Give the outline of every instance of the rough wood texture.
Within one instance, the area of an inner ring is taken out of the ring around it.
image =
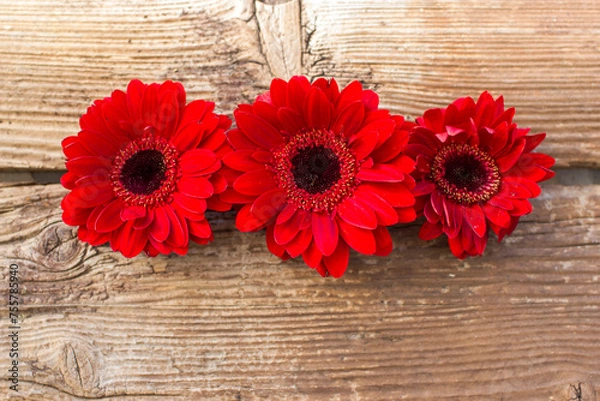
[[[224,0],[112,1],[7,0],[0,3],[0,66],[3,76],[0,86],[0,168],[62,169],[61,139],[78,131],[77,119],[93,99],[104,97],[114,88],[123,88],[132,77],[150,81],[181,80],[189,91],[189,97],[216,100],[220,111],[231,113],[237,103],[254,98],[276,76],[287,78],[293,74],[336,76],[344,83],[357,78],[381,92],[382,104],[393,111],[415,117],[426,108],[442,106],[459,96],[476,96],[483,90],[505,95],[508,104],[518,107],[517,122],[550,136],[540,149],[555,155],[559,166],[600,166],[600,92],[598,87],[600,44],[600,3],[595,0],[503,0],[491,4],[474,1],[389,0],[385,1],[311,0]]]
[[[474,97],[486,89],[495,95],[504,94],[507,104],[517,107],[517,122],[538,132],[548,132],[548,140],[540,149],[555,155],[559,166],[600,166],[600,92],[599,87],[600,57],[600,2],[594,0],[552,1],[508,0],[491,2],[471,1],[425,1],[413,0],[361,1],[334,0],[330,1],[303,1],[309,31],[306,66],[310,75],[340,76],[349,79],[357,76],[377,87],[384,105],[396,112],[416,117],[428,107],[443,107],[455,98],[468,95]]]
[[[8,323],[2,319],[0,354],[0,399],[29,400],[369,400],[443,400],[600,401],[600,187],[596,167],[600,167],[600,63],[600,3],[594,0],[502,0],[497,2],[401,0],[181,0],[117,1],[1,0],[0,11],[0,306],[6,314],[11,263],[19,265],[22,327],[19,332],[20,392],[8,391]],[[78,131],[77,119],[93,99],[104,97],[136,77],[150,82],[171,79],[183,82],[191,99],[202,98],[217,101],[217,110],[228,113],[266,89],[273,76],[287,77],[300,73],[313,77],[336,76],[342,84],[357,78],[379,91],[384,108],[414,117],[428,107],[443,106],[455,98],[489,90],[517,108],[517,123],[549,134],[540,150],[556,156],[558,166],[588,168],[570,170],[552,182],[586,186],[545,185],[535,209],[501,245],[492,241],[483,257],[460,261],[452,257],[443,240],[426,243],[417,239],[418,223],[392,229],[396,250],[386,259],[353,254],[347,274],[341,280],[323,279],[299,261],[282,262],[267,251],[263,233],[242,234],[234,230],[233,214],[210,215],[216,239],[209,247],[192,246],[188,257],[124,258],[105,247],[92,248],[78,241],[75,230],[61,223],[59,203],[65,191],[57,185],[35,185],[55,181],[64,164],[59,140]]]
[[[399,399],[462,400],[572,400],[576,391],[584,392],[586,401],[596,400],[600,387],[600,270],[600,186],[572,187],[548,186],[512,237],[502,244],[492,243],[484,256],[461,262],[451,256],[443,240],[425,244],[417,239],[417,225],[393,228],[392,233],[396,247],[390,258],[352,256],[349,272],[340,280],[324,279],[298,261],[282,262],[268,253],[262,233],[244,234],[233,231],[232,215],[210,217],[217,233],[213,245],[192,247],[187,257],[126,260],[105,247],[91,248],[77,241],[73,230],[60,223],[59,201],[65,191],[55,185],[0,189],[1,226],[0,231],[0,265],[19,264],[24,306],[21,328],[22,395],[39,400],[64,400],[88,398],[132,399],[289,400],[382,400]],[[3,267],[1,294],[6,299],[8,270]]]

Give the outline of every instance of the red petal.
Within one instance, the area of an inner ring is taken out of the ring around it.
[[[244,134],[240,130],[236,129],[233,129],[227,132],[227,138],[232,147],[237,150],[244,149],[256,150],[260,147],[252,141]]]
[[[404,179],[404,174],[400,172],[396,169],[388,165],[384,164],[376,164],[371,168],[361,168],[356,176],[358,178],[363,181],[395,183],[400,182]]]
[[[315,242],[316,241],[312,241],[307,248],[305,252],[302,253],[303,260],[308,266],[314,269],[318,267],[323,257]]]
[[[259,195],[267,191],[277,188],[277,184],[272,173],[264,169],[260,170],[257,170],[246,173],[237,178],[233,184],[234,189],[239,192],[246,195]]]
[[[154,219],[154,211],[152,210],[148,210],[147,209],[146,214],[143,218],[139,218],[135,221],[134,226],[135,229],[144,229],[150,226]]]
[[[337,207],[337,213],[339,217],[348,223],[358,227],[371,230],[377,228],[377,218],[374,212],[370,208],[354,198],[348,198]]]
[[[372,209],[377,217],[377,223],[380,225],[387,226],[395,224],[398,222],[398,217],[396,212],[392,206],[374,192],[369,192],[363,189],[363,186],[359,186],[355,192],[355,197]]]
[[[513,205],[510,199],[505,197],[496,195],[489,200],[488,203],[493,206],[507,210],[509,210],[513,209]]]
[[[487,227],[484,214],[482,208],[477,204],[467,206],[463,206],[463,215],[465,220],[472,229],[477,236],[481,238],[487,234]]]
[[[532,193],[530,192],[528,188],[512,180],[507,180],[502,180],[498,194],[510,198],[528,198],[532,197]]]
[[[200,214],[205,212],[207,208],[207,202],[204,198],[191,197],[179,192],[173,192],[173,200],[177,206],[193,213]]]
[[[61,176],[60,181],[61,185],[65,188],[70,190],[74,189],[76,185],[76,181],[78,180],[78,176],[77,175],[70,172],[67,172]]]
[[[349,246],[358,252],[363,254],[370,255],[374,254],[377,248],[374,236],[372,230],[363,229],[347,223],[343,220],[339,219],[338,222],[340,234]]]
[[[251,114],[253,114],[260,118],[276,129],[278,131],[280,131],[280,124],[277,115],[278,108],[271,104],[262,100],[256,100],[252,105],[252,110]]]
[[[200,238],[211,238],[212,232],[210,225],[206,219],[196,221],[192,221],[188,222],[189,229],[189,233],[194,236]]]
[[[154,118],[155,122],[154,125],[159,135],[168,139],[174,134],[179,121],[180,106],[178,97],[179,93],[173,89],[162,95],[159,102]],[[168,84],[166,83],[161,86],[162,89]]]
[[[295,76],[290,79],[288,86],[288,97],[287,99],[288,107],[293,109],[297,111],[298,113],[302,113],[305,108],[304,106],[306,97],[308,92],[311,88],[311,86],[307,78],[303,76]]]
[[[285,245],[294,239],[300,230],[303,222],[305,218],[305,212],[302,210],[297,210],[293,217],[281,224],[276,224],[274,230],[274,238],[277,244],[281,245]]]
[[[95,131],[85,130],[79,131],[78,137],[87,149],[91,150],[95,155],[110,157],[114,156],[120,150],[120,143],[115,140],[116,139],[109,135]]]
[[[270,252],[275,255],[284,260],[289,259],[289,255],[286,251],[284,247],[276,243],[273,233],[274,231],[274,227],[275,226],[271,225],[267,227],[266,240],[267,246]]]
[[[181,179],[177,184],[177,190],[182,193],[188,196],[198,198],[207,198],[213,195],[214,191],[212,184],[205,178],[200,176],[192,177],[184,175]]]
[[[409,223],[414,221],[417,217],[417,215],[414,207],[407,207],[403,208],[397,208],[396,211],[397,213],[398,223]]]
[[[339,242],[334,252],[329,256],[324,256],[323,261],[327,270],[332,277],[337,278],[341,277],[345,272],[347,268],[349,260],[349,249],[347,244],[343,241],[339,241]]]
[[[512,199],[511,201],[513,205],[513,209],[509,212],[513,216],[520,216],[528,214],[532,211],[532,207],[530,203],[527,199]]]
[[[285,248],[288,254],[293,258],[297,257],[306,251],[312,240],[312,230],[309,228],[300,231],[292,241],[285,245]]]
[[[238,128],[252,141],[263,148],[268,149],[272,149],[282,143],[282,138],[281,133],[268,123],[262,119],[252,114],[236,110],[234,114]]]
[[[179,131],[184,127],[189,124],[193,123],[198,124],[204,117],[207,112],[210,113],[214,108],[214,102],[207,102],[203,100],[194,100],[185,106],[179,124]]]
[[[429,223],[436,223],[440,221],[440,217],[435,211],[432,206],[431,202],[425,202],[423,209],[423,214]]]
[[[379,102],[379,98],[377,94],[373,91],[371,90],[365,90],[362,94],[362,101],[365,106],[367,110],[375,110],[378,108]]]
[[[150,226],[150,236],[160,243],[164,242],[168,238],[170,231],[170,226],[169,217],[166,212],[165,207],[161,207],[154,209],[154,218],[153,222]]]
[[[68,225],[73,226],[80,226],[85,225],[89,217],[93,210],[91,209],[70,208],[64,210],[62,216],[63,221]]]
[[[431,193],[435,190],[436,186],[433,182],[427,180],[418,181],[413,191],[414,196],[419,196],[426,195]]]
[[[506,210],[494,207],[489,204],[482,205],[482,209],[487,219],[499,227],[508,228],[511,220],[510,216]]]
[[[405,186],[400,184],[378,183],[366,183],[362,185],[365,190],[372,191],[394,207],[405,207],[414,205],[415,201],[414,197],[410,191]]]
[[[279,214],[276,220],[276,224],[282,224],[294,216],[297,210],[297,208],[291,204],[287,204]]]
[[[285,107],[279,109],[277,113],[278,119],[284,130],[291,135],[293,135],[305,128],[306,124],[303,118],[299,113],[294,110],[290,108]]]
[[[331,122],[332,109],[333,107],[321,89],[313,87],[306,99],[306,103],[304,109],[304,117],[308,127],[318,129],[328,129]]]
[[[121,220],[125,221],[130,220],[134,220],[140,218],[144,218],[146,215],[146,208],[139,206],[132,205],[132,206],[123,207],[121,210],[120,214]]]
[[[193,149],[183,154],[180,158],[179,162],[181,169],[184,174],[193,174],[198,173],[214,165],[217,161],[217,156],[211,151],[204,149]]]
[[[371,153],[371,157],[377,162],[387,162],[395,157],[403,151],[407,144],[408,137],[395,133],[380,146],[375,150]]]
[[[363,160],[368,157],[375,148],[377,144],[378,140],[378,131],[362,131],[352,137],[349,143],[351,148],[355,155],[358,160]]]
[[[215,194],[219,194],[226,190],[228,186],[228,184],[227,180],[224,176],[224,175],[219,172],[218,172],[214,174],[213,173],[209,180],[211,184],[213,187]],[[219,164],[221,163],[216,163]]]
[[[103,182],[96,185],[93,184],[78,186],[71,191],[62,201],[61,206],[64,206],[63,209],[68,208],[89,208],[109,202],[114,198],[114,194],[111,183],[107,182]]]
[[[420,239],[425,240],[432,240],[440,236],[443,232],[441,224],[435,224],[428,222],[430,221],[425,221],[421,227],[418,235]]]
[[[254,201],[256,196],[249,196],[243,195],[239,193],[231,188],[229,188],[219,195],[220,199],[224,202],[232,204],[246,204]]]
[[[528,179],[519,177],[507,176],[503,178],[502,185],[507,186],[509,190],[519,194],[525,194],[525,190],[528,194],[528,196],[522,196],[528,198],[533,197],[537,197],[541,192],[539,185],[532,181]],[[515,188],[520,186],[520,189]]]
[[[460,236],[459,236],[452,238],[448,237],[448,243],[451,251],[454,256],[460,259],[464,259],[467,255],[462,245],[462,240]]]
[[[497,159],[496,162],[501,173],[508,171],[517,161],[522,154],[525,147],[526,143],[524,139],[520,138],[515,143],[509,153]]]
[[[119,251],[126,257],[131,258],[142,252],[147,242],[146,230],[138,230],[134,228],[134,221],[128,221],[119,232],[119,244],[120,246]]]
[[[329,214],[319,213],[312,213],[312,227],[315,243],[324,256],[329,256],[334,252],[337,246],[339,237],[338,231],[338,227],[335,220]]]
[[[254,216],[250,211],[251,205],[249,204],[243,207],[238,213],[236,217],[236,228],[241,231],[244,232],[256,231],[262,228],[264,228],[267,223],[269,223],[269,220],[261,220]],[[261,217],[267,217],[265,216],[258,216]]]
[[[66,166],[67,170],[71,172],[80,176],[91,175],[97,174],[99,170],[100,171],[105,172],[110,171],[112,167],[112,163],[110,160],[103,157],[95,156],[79,156],[66,161]]]
[[[271,81],[270,88],[270,94],[271,100],[274,105],[279,107],[283,106],[287,104],[287,93],[288,83],[280,78],[276,78]]]
[[[373,232],[377,246],[375,253],[375,255],[380,256],[387,256],[392,252],[393,248],[393,242],[390,234],[387,228],[379,226]]]
[[[525,137],[526,143],[526,145],[523,152],[528,153],[532,151],[545,139],[546,135],[546,133],[538,133],[540,134],[530,135]]]
[[[99,214],[94,224],[94,230],[101,233],[107,233],[115,230],[121,226],[125,222],[120,218],[120,213],[123,207],[123,203],[120,199],[116,199],[106,205]]]
[[[265,169],[265,164],[256,161],[252,156],[254,152],[253,150],[240,150],[227,154],[223,159],[223,163],[233,169],[246,172],[256,170]]]
[[[181,216],[169,206],[165,206],[164,209],[169,219],[170,228],[170,232],[167,241],[170,244],[175,248],[186,247],[189,241],[189,236],[188,227],[185,219]]]
[[[337,113],[339,113],[351,104],[359,100],[362,104],[362,94],[363,90],[362,85],[359,81],[353,81],[347,85],[341,92],[336,104],[336,109]]]
[[[332,124],[331,131],[337,134],[342,134],[347,137],[352,136],[362,124],[364,117],[364,106],[361,101],[357,101],[348,105],[338,116],[334,123]]]
[[[188,124],[182,128],[180,128],[176,134],[172,137],[170,142],[180,151],[183,152],[196,148],[199,144],[203,137],[204,129],[200,122],[193,122]]]
[[[258,220],[264,221],[268,221],[274,217],[283,209],[286,204],[285,196],[283,191],[279,189],[275,189],[266,192],[261,195],[252,203],[250,211]]]

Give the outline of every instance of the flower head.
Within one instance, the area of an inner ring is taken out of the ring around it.
[[[212,232],[204,214],[207,208],[227,211],[231,205],[221,202],[215,195],[223,192],[227,185],[226,179],[219,173],[222,157],[230,151],[224,132],[231,124],[230,118],[213,113],[214,103],[198,100],[187,104],[183,85],[169,81],[147,85],[135,79],[129,83],[126,93],[117,89],[108,97],[94,102],[80,120],[81,131],[75,136],[67,137],[62,143],[68,172],[60,179],[63,186],[70,190],[61,203],[64,223],[78,227],[79,239],[94,245],[110,242],[111,248],[130,258],[144,251],[151,256],[173,252],[184,255],[187,251],[189,240],[203,244],[213,240]]]
[[[266,228],[267,245],[271,252],[283,259],[302,255],[304,261],[322,275],[341,276],[347,268],[350,247],[363,254],[388,255],[393,248],[387,226],[415,219],[413,188],[415,183],[410,175],[415,161],[401,153],[408,140],[408,130],[413,126],[399,116],[391,116],[387,110],[378,109],[378,96],[372,91],[363,89],[357,80],[340,91],[335,80],[318,79],[311,84],[305,77],[295,76],[289,82],[279,79],[273,80],[269,91],[259,96],[253,104],[242,104],[234,112],[237,128],[228,132],[228,139],[235,151],[224,158],[225,170],[230,186],[220,197],[226,202],[242,205],[235,224],[242,231],[254,231]]]
[[[545,139],[545,134],[528,135],[529,129],[520,128],[513,122],[514,108],[505,109],[502,96],[495,100],[489,93],[483,92],[476,103],[469,97],[456,100],[445,109],[433,109],[426,111],[422,117],[417,119],[417,126],[412,130],[406,153],[417,161],[417,169],[412,173],[417,182],[414,192],[417,197],[417,211],[427,218],[419,233],[420,238],[427,240],[446,234],[452,254],[462,259],[469,255],[481,255],[486,247],[489,228],[497,235],[499,241],[514,230],[521,216],[533,211],[529,199],[537,197],[541,192],[537,183],[553,177],[554,173],[549,170],[554,164],[554,159],[548,155],[531,152]]]

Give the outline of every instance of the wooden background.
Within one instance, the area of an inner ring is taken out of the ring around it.
[[[600,401],[600,2],[593,0],[503,0],[492,2],[456,0],[139,0],[0,0],[0,270],[1,284],[0,399],[47,400],[499,400]],[[396,248],[388,259],[353,254],[347,274],[340,280],[324,279],[298,261],[282,262],[267,252],[263,233],[243,234],[234,231],[233,215],[209,215],[217,235],[210,247],[192,246],[188,256],[126,259],[104,247],[93,248],[77,241],[75,230],[61,223],[59,202],[66,192],[56,183],[64,166],[59,140],[78,131],[77,119],[94,98],[103,98],[135,77],[147,81],[181,80],[191,98],[216,100],[218,110],[230,114],[238,103],[252,101],[275,76],[287,78],[295,74],[336,77],[343,84],[357,78],[380,93],[383,107],[413,118],[428,107],[442,106],[462,95],[476,96],[484,89],[505,96],[507,105],[517,107],[516,122],[549,135],[539,150],[557,157],[558,178],[543,184],[543,194],[533,202],[535,210],[504,243],[491,242],[484,256],[461,261],[453,258],[443,240],[426,243],[417,239],[418,223],[391,229]],[[8,266],[17,263],[21,281],[20,382],[18,394],[8,389]]]

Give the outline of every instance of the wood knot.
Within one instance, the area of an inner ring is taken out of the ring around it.
[[[72,393],[78,396],[85,397],[96,397],[104,395],[104,391],[100,387],[100,380],[97,374],[98,368],[101,364],[99,353],[88,345],[80,342],[71,342],[63,345],[60,352],[59,363],[59,370],[62,376],[64,383],[70,388]]]
[[[77,237],[77,229],[73,227],[69,227],[63,224],[53,224],[47,227],[40,233],[33,248],[35,255],[34,255],[36,262],[43,266],[45,266],[50,270],[66,270],[77,264],[82,260],[86,250],[85,244],[79,241]]]
[[[583,382],[579,382],[574,384],[570,384],[567,391],[568,397],[567,395],[566,401],[597,401],[596,394],[593,385]]]

